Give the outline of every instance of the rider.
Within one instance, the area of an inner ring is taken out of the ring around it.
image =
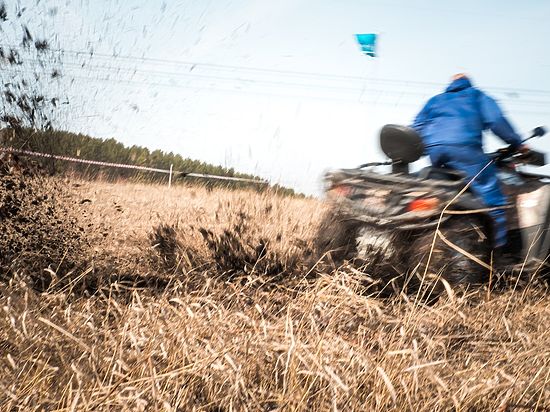
[[[503,247],[506,243],[506,214],[504,209],[497,207],[506,205],[506,198],[501,190],[495,167],[484,152],[482,146],[482,131],[489,129],[513,148],[520,151],[529,151],[504,115],[494,99],[472,85],[468,77],[463,73],[452,76],[452,81],[444,92],[431,98],[416,117],[412,126],[421,136],[434,167],[446,167],[461,171],[466,174],[468,180],[472,180],[471,189],[489,208],[495,208],[489,212],[494,221],[494,247]]]

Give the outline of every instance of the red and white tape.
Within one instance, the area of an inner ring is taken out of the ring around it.
[[[107,162],[70,157],[17,149],[9,147],[0,147],[0,152],[11,153],[20,155],[40,157],[86,164],[110,167],[129,169],[148,171],[174,175],[181,175],[185,177],[191,177],[232,181],[236,181],[260,184],[270,184],[266,181],[253,179],[234,177],[194,173],[181,172],[164,169],[135,165]]]
[[[41,157],[80,163],[111,167],[130,169],[142,170],[163,173],[170,173],[170,171],[162,169],[148,167],[135,165],[131,165],[99,161],[76,158],[65,156],[56,155],[17,149],[12,148],[0,147],[0,151],[22,155]]]

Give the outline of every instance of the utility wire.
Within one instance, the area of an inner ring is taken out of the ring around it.
[[[404,94],[411,96],[428,96],[428,94],[417,93],[411,92],[407,93],[396,90],[372,89],[366,89],[371,93],[377,93],[376,97],[368,99],[358,96],[357,98],[328,96],[307,94],[295,94],[273,91],[257,91],[233,87],[229,88],[223,88],[209,84],[203,87],[195,86],[188,84],[186,85],[124,79],[117,79],[109,77],[97,77],[72,75],[70,79],[88,81],[106,82],[121,85],[161,87],[172,89],[183,89],[199,91],[211,91],[229,94],[244,94],[266,96],[270,96],[282,98],[303,98],[315,100],[342,102],[361,104],[370,104],[386,106],[403,107],[419,107],[419,102],[412,103],[390,102],[382,100],[386,97],[398,95],[400,99]],[[514,110],[514,113],[537,115],[546,115],[550,114],[550,104],[543,102],[529,102],[509,101],[510,104],[516,104],[527,106],[535,104],[540,106],[549,107],[549,111],[521,110]],[[17,73],[33,75],[34,73],[27,71],[19,71]],[[362,90],[355,90],[359,92]]]
[[[286,87],[319,90],[321,89],[339,92],[363,93],[366,91],[370,93],[391,94],[398,94],[400,98],[407,96],[414,97],[426,97],[430,94],[426,92],[381,89],[377,89],[370,87],[366,89],[357,87],[341,86],[337,86],[322,84],[312,84],[285,82],[261,79],[239,78],[198,74],[194,74],[177,72],[166,72],[154,70],[149,70],[125,67],[107,66],[97,66],[87,65],[87,72],[107,72],[106,75],[109,76],[109,72],[113,72],[119,75],[123,75],[127,73],[133,78],[138,74],[156,75],[156,77],[165,76],[172,80],[175,78],[183,78],[192,80],[207,81],[212,80],[225,82],[238,83],[255,86],[260,85],[275,87],[285,86]],[[550,106],[550,100],[526,100],[522,98],[516,98],[506,96],[500,99],[506,101],[513,105]],[[77,63],[70,62],[65,64],[64,67],[76,70],[80,70],[83,67]],[[141,79],[140,84],[160,86],[160,83],[153,83]],[[128,79],[96,78],[99,80],[128,81]],[[24,60],[27,62],[35,62],[32,60]]]
[[[389,84],[414,87],[415,86],[424,88],[429,87],[444,87],[444,84],[435,82],[390,79],[382,78],[372,78],[370,79],[358,76],[341,75],[324,73],[308,72],[251,67],[210,63],[155,58],[126,55],[112,55],[90,51],[83,51],[56,49],[49,49],[50,52],[58,53],[62,55],[69,54],[76,56],[87,56],[91,59],[95,58],[113,60],[122,60],[138,62],[146,62],[160,64],[167,64],[179,66],[184,66],[187,70],[192,71],[201,68],[212,70],[236,72],[234,71],[249,72],[261,74],[272,74],[280,76],[290,76],[312,78],[320,78],[336,80],[343,80],[363,82],[368,81],[374,83]],[[550,90],[542,90],[523,88],[493,87],[485,87],[485,89],[497,92],[508,93],[524,93],[546,95],[550,96]],[[19,50],[28,50],[17,46],[10,47]]]

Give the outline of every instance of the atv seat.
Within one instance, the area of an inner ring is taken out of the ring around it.
[[[435,180],[458,181],[463,180],[467,177],[463,173],[456,170],[445,168],[430,167],[422,168],[418,173],[418,177],[423,180]]]

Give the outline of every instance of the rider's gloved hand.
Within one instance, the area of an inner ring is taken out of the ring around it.
[[[505,156],[508,155],[512,155],[516,153],[517,153],[521,155],[527,155],[531,152],[530,148],[527,145],[523,144],[521,146],[515,147],[510,146],[503,148],[497,150],[498,153]]]
[[[514,149],[510,146],[502,148],[501,148],[497,150],[497,152],[500,156],[498,157],[503,158],[509,156],[516,152],[516,149]]]
[[[526,158],[530,156],[531,155],[531,151],[530,147],[524,144],[523,144],[517,148],[517,153],[519,153],[521,158]]]

